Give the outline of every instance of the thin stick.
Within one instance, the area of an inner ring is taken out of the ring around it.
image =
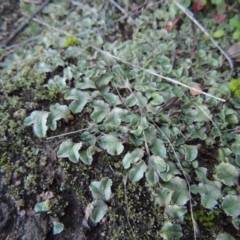
[[[53,139],[54,138],[61,137],[73,134],[78,133],[85,130],[88,130],[90,128],[84,128],[86,129],[82,129],[70,132],[66,133],[53,136],[46,138],[46,140]]]
[[[178,7],[180,9],[184,12],[195,25],[208,37],[224,56],[227,60],[229,63],[231,69],[229,75],[222,81],[226,81],[229,80],[233,72],[233,68],[234,68],[232,59],[228,56],[228,55],[220,46],[211,36],[205,28],[193,17],[193,13],[186,8],[176,0],[173,0],[173,1]]]
[[[192,103],[195,104],[204,114],[212,123],[217,130],[219,134],[220,139],[222,144],[223,147],[224,145],[222,138],[221,133],[218,127],[214,121],[212,119],[204,110],[201,106],[194,102]]]
[[[37,11],[32,14],[25,22],[12,32],[12,33],[3,44],[3,46],[6,46],[19,34],[29,23],[38,13],[42,11],[42,10],[50,1],[51,0],[46,0],[37,10]]]
[[[126,208],[126,213],[127,221],[130,228],[131,226],[129,219],[129,211],[128,202],[127,189],[126,187],[127,183],[128,175],[124,175],[126,176],[123,176],[124,193],[125,197],[126,206],[127,210]]]
[[[42,21],[37,18],[34,17],[33,20],[34,21],[37,23],[38,23],[46,27],[50,30],[53,30],[59,33],[61,33],[67,36],[72,36],[72,35],[61,29],[56,28],[52,26],[51,26],[48,24]],[[28,16],[27,15],[23,13],[24,16]]]
[[[7,52],[3,55],[0,58],[0,62],[3,61],[4,58],[10,54],[16,51],[20,48],[27,44],[28,43],[35,40],[36,39],[42,37],[38,35],[39,36],[34,36],[33,38],[27,39],[28,40],[22,42],[15,45],[11,45],[7,50],[9,51]]]
[[[152,70],[146,69],[139,66],[131,63],[111,54],[108,52],[102,50],[94,46],[90,45],[90,47],[98,51],[115,59],[122,62],[123,63],[132,67],[143,71],[158,77],[166,80],[175,84],[176,84],[180,85],[189,89],[191,89],[193,88],[189,86],[174,79],[160,75],[161,74],[158,74]],[[223,102],[227,101],[226,100],[212,95],[202,91],[196,89],[196,91],[209,97],[211,97]]]
[[[47,140],[51,139],[65,136],[75,134],[86,130],[90,130],[94,128],[99,128],[97,127],[105,126],[118,128],[120,127],[116,125],[106,124],[101,124],[94,126],[90,126],[90,127],[74,131],[61,134],[53,136],[46,138],[46,140]]]
[[[188,191],[190,199],[189,200],[190,203],[191,217],[193,223],[194,233],[194,240],[198,239],[197,238],[197,235],[199,235],[199,231],[197,223],[195,219],[194,219],[192,203],[192,198],[190,190],[190,178],[187,172],[185,172],[183,168],[180,160],[170,140],[163,131],[159,128],[148,114],[147,115],[147,116],[159,132],[163,135],[164,135],[168,142],[174,154],[177,161],[179,167],[182,172],[184,177],[186,181],[186,183],[188,187]]]
[[[126,16],[127,14],[127,12],[116,2],[112,0],[109,0],[111,4],[115,6],[117,8]],[[131,21],[137,26],[137,25],[134,20],[133,20],[131,16],[130,17]]]

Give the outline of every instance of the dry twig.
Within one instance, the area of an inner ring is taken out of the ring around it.
[[[173,1],[178,8],[183,11],[192,22],[208,37],[219,50],[222,53],[229,63],[230,67],[230,72],[228,76],[222,81],[226,81],[229,80],[233,72],[234,66],[233,67],[233,62],[232,60],[228,55],[220,46],[211,36],[208,32],[194,17],[192,12],[187,9],[181,4],[176,0],[173,0]]]
[[[45,1],[33,14],[16,29],[14,30],[4,43],[3,46],[5,46],[5,47],[25,28],[29,23],[38,13],[42,11],[42,9],[51,1],[49,0],[45,0]]]

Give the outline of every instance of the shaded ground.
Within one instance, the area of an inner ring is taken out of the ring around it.
[[[14,30],[19,26],[21,19],[22,16],[21,15],[20,11],[19,2],[14,0],[10,1],[5,1],[1,3],[1,7],[0,11],[1,17],[1,29],[0,27],[1,32],[0,36],[1,44],[3,44]]]
[[[73,165],[67,161],[59,160],[56,155],[60,142],[65,138],[48,140],[43,140],[36,138],[32,131],[32,127],[23,126],[22,121],[26,116],[21,114],[21,109],[27,110],[27,115],[35,109],[48,110],[50,105],[60,98],[59,102],[63,104],[65,100],[59,96],[47,96],[47,90],[42,86],[56,73],[49,73],[49,76],[35,75],[36,79],[28,79],[27,83],[17,83],[9,81],[9,85],[4,88],[4,92],[0,90],[1,113],[0,152],[1,157],[0,164],[0,239],[40,239],[106,240],[111,239],[161,239],[157,232],[161,227],[164,220],[164,208],[160,208],[155,202],[151,191],[145,187],[145,182],[141,180],[138,185],[129,183],[125,191],[123,180],[123,176],[113,172],[109,166],[114,166],[115,170],[124,171],[121,166],[121,157],[111,157],[95,153],[93,165],[89,166],[78,164]],[[85,209],[91,198],[91,194],[88,187],[92,181],[104,177],[109,177],[115,180],[112,188],[113,198],[107,203],[110,209],[108,213],[100,223],[94,224],[89,220],[88,225],[82,224],[85,214]],[[21,17],[20,9],[15,1],[8,1],[1,6],[0,13],[2,25],[0,44],[5,41],[18,24],[15,20]],[[239,240],[240,235],[223,212],[219,213],[212,222],[214,226],[206,227],[199,223],[201,234],[198,239],[215,239],[215,233],[226,231]],[[198,159],[200,165],[208,168],[208,178],[212,180],[214,172],[214,166],[217,162],[217,149],[206,147],[202,141],[198,140],[193,144],[201,144]],[[89,116],[87,111],[81,116],[74,116],[69,123],[59,121],[57,130],[49,135],[57,135],[86,127]],[[119,34],[122,40],[131,39],[132,28],[124,21],[115,26],[114,31],[106,37],[110,41]],[[47,199],[51,201],[51,211],[47,213],[34,213],[34,207],[36,203]],[[191,222],[186,221],[183,227],[184,239],[193,239]],[[54,220],[64,223],[64,231],[54,236],[52,232]],[[13,70],[17,73],[24,67],[20,64]],[[25,78],[32,73],[31,67],[26,69]],[[127,153],[127,142],[122,156]],[[64,70],[60,67],[57,71],[61,73]],[[79,139],[78,135],[73,137],[75,141]],[[197,178],[192,173],[191,178]],[[73,62],[74,58],[67,61]],[[200,202],[200,198],[195,200]],[[132,4],[132,8],[136,5]]]

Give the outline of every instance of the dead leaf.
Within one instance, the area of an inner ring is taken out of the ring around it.
[[[240,62],[240,43],[237,43],[235,44],[230,47],[229,48],[227,51],[227,53],[229,56],[230,57],[236,61],[236,62]]]
[[[222,22],[223,20],[224,22],[224,18],[225,19],[227,15],[225,14],[219,14],[217,15],[216,15],[214,19],[215,19],[215,20],[218,24]]]
[[[18,110],[15,112],[14,112],[13,116],[14,118],[21,117],[22,117],[26,115],[26,110],[24,109],[20,109]]]
[[[50,199],[54,197],[53,192],[49,191],[45,191],[47,192],[43,192],[39,195],[43,200],[47,200]]]
[[[201,11],[204,7],[204,4],[200,1],[202,0],[195,0],[193,4],[193,8],[195,12]]]
[[[167,21],[166,23],[166,27],[165,25],[167,32],[170,32],[172,30],[173,26],[173,22],[171,21]]]
[[[202,89],[197,85],[196,85],[192,87],[191,86],[190,93],[192,96],[196,96],[202,93]]]
[[[85,210],[85,219],[88,220],[89,216],[92,214],[93,206],[92,204],[88,204]]]
[[[183,21],[182,20],[180,17],[178,17],[172,22],[173,21],[168,21],[166,22],[166,26],[165,26],[167,31],[170,32],[171,32],[171,30],[175,27],[178,29],[181,25]]]

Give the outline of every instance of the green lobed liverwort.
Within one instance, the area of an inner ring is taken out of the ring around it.
[[[232,79],[230,83],[229,88],[234,95],[234,96],[239,97],[240,95],[240,79]]]
[[[64,47],[74,46],[79,44],[79,42],[77,38],[73,37],[68,37],[64,42],[64,44],[63,42]]]

